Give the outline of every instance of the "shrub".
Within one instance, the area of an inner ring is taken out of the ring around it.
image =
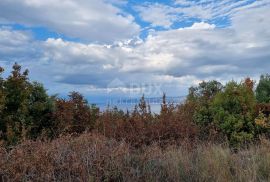
[[[254,94],[251,88],[244,83],[239,84],[231,80],[225,87],[224,91],[217,94],[213,101],[211,105],[211,110],[213,117],[214,122],[219,129],[227,136],[229,140],[232,145],[237,145],[249,141],[254,138],[255,134],[255,123],[254,121],[256,116],[255,111],[255,106],[256,102]]]
[[[87,101],[80,93],[76,92],[71,92],[68,100],[62,99],[56,99],[56,104],[55,102],[56,107],[53,116],[55,126],[55,130],[56,136],[60,134],[69,133],[81,133],[85,131],[94,129],[96,123],[95,123],[99,113],[99,109],[94,106],[95,105],[90,106]]]
[[[171,146],[166,148],[162,148],[157,145],[151,145],[138,149],[134,149],[128,144],[122,141],[116,141],[97,134],[83,134],[78,137],[64,136],[50,142],[46,141],[25,141],[10,150],[0,147],[0,181],[104,181],[203,181],[269,181],[270,177],[269,173],[270,167],[269,141],[263,141],[256,146],[252,146],[248,149],[241,149],[237,153],[231,152],[230,148],[226,145],[222,146],[220,145],[200,144],[194,148]]]
[[[213,116],[212,112],[210,108],[212,102],[216,95],[221,92],[224,87],[221,83],[214,80],[208,82],[202,81],[204,82],[200,83],[198,87],[191,87],[189,90],[189,96],[188,94],[187,100],[189,103],[193,103],[194,107],[194,113],[193,115],[195,123],[201,128],[201,139],[206,139],[208,140],[212,138],[217,138],[217,133],[215,125],[213,123]]]
[[[149,107],[144,98],[142,97],[138,107],[136,106],[131,114],[123,112],[123,111],[116,108],[108,109],[100,114],[97,124],[97,128],[100,133],[107,137],[116,139],[119,141],[123,140],[135,147],[141,147],[145,145],[150,145],[153,143],[158,143],[159,145],[164,147],[170,144],[180,144],[188,140],[192,146],[196,142],[197,132],[197,128],[192,121],[192,114],[190,111],[191,106],[184,104],[176,107],[172,104],[168,104],[166,101],[166,97],[164,94],[163,98],[163,102],[161,105],[161,110],[160,114],[151,114]]]

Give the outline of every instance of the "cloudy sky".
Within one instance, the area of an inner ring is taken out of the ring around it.
[[[58,93],[62,96],[73,90],[81,92],[91,99],[112,96],[134,96],[142,94],[157,96],[164,92],[168,95],[175,96],[185,95],[189,86],[204,80],[216,79],[225,82],[232,79],[239,80],[247,76],[258,78],[261,73],[270,73],[270,0],[163,0],[157,1],[149,0],[0,0],[0,65],[5,67],[8,74],[12,63],[17,62],[30,70],[30,76],[32,80],[36,80],[43,83],[50,93]]]

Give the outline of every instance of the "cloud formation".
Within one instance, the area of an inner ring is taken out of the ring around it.
[[[93,0],[89,1],[85,0],[0,0],[0,23],[17,23],[32,27],[37,27],[41,26],[53,31],[75,38],[79,38],[85,41],[108,42],[117,41],[138,36],[140,30],[140,26],[134,22],[134,18],[129,14],[127,14],[117,7],[112,5],[111,3],[119,3],[119,0],[109,3],[107,3],[102,0]]]
[[[269,0],[250,0],[246,1],[224,0],[217,1],[209,0],[200,0],[196,1],[188,0],[175,0],[173,5],[168,5],[160,3],[146,3],[135,8],[139,13],[139,14],[144,21],[151,23],[151,26],[155,27],[156,26],[160,26],[166,28],[170,27],[176,23],[183,22],[189,22],[195,19],[198,21],[212,21],[220,19],[224,21],[226,18],[234,16],[237,12],[248,9],[256,8],[269,5],[270,4]]]
[[[267,1],[258,1],[239,7],[230,0],[222,1],[227,2],[232,8],[227,7],[230,11],[230,25],[222,28],[206,21],[195,21],[189,26],[161,31],[153,29],[144,39],[131,37],[124,40],[120,38],[112,43],[76,42],[58,38],[49,38],[44,41],[38,41],[33,38],[31,31],[15,30],[10,27],[0,27],[0,63],[11,64],[16,59],[31,70],[31,77],[42,82],[53,92],[59,92],[77,90],[87,94],[106,94],[108,90],[121,91],[125,94],[142,87],[144,92],[155,87],[172,95],[184,95],[191,84],[197,83],[201,80],[217,79],[224,82],[234,78],[238,79],[247,76],[257,77],[262,73],[267,73],[270,66],[270,18],[270,5],[260,6]],[[122,84],[120,89],[108,88],[114,80],[120,80]],[[190,7],[193,1],[175,1],[185,7]],[[154,23],[157,25],[170,27],[170,20]],[[44,7],[44,5],[36,3],[36,7]],[[206,5],[201,6],[214,6],[213,3],[208,5],[205,0]],[[22,18],[30,24],[29,18]],[[113,3],[125,3],[125,1],[117,1]],[[41,2],[36,0],[24,2]],[[124,33],[129,31],[120,30]],[[236,11],[236,7],[241,10]]]

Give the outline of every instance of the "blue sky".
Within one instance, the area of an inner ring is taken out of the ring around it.
[[[224,83],[233,78],[239,81],[248,75],[258,80],[260,74],[269,72],[270,60],[270,11],[270,0],[163,0],[157,1],[131,0],[0,0],[0,65],[6,68],[6,76],[13,62],[17,62],[30,69],[30,79],[44,83],[49,92],[64,95],[73,90],[81,92],[92,100],[111,97],[136,97],[143,94],[154,97],[159,96],[164,92],[171,96],[177,96],[186,95],[189,86],[197,84],[203,80],[216,79]]]

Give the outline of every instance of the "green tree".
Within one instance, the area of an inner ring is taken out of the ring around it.
[[[192,101],[194,101],[204,103],[210,100],[218,93],[223,89],[223,85],[219,82],[215,80],[214,80],[206,82],[204,81],[198,84],[200,85],[196,87],[190,87],[189,89],[189,93],[187,99],[187,100]]]
[[[43,86],[43,85],[37,82],[33,82],[31,86],[31,91],[29,97],[28,104],[28,108],[29,116],[31,120],[31,126],[29,126],[29,134],[31,138],[36,138],[41,134],[45,134],[45,136],[52,136],[52,130],[53,124],[52,115],[54,111],[54,98],[47,95],[46,90]]]
[[[29,81],[28,74],[28,70],[22,71],[20,64],[15,63],[12,70],[11,74],[8,78],[4,79],[1,78],[1,88],[0,95],[4,95],[4,99],[1,105],[2,110],[1,115],[1,129],[5,139],[7,140],[9,144],[14,144],[18,142],[22,139],[31,138],[31,139],[39,137],[42,132],[48,130],[52,124],[51,118],[53,109],[53,100],[47,95],[46,91],[42,85],[36,82],[33,83]]]
[[[250,141],[255,135],[255,118],[256,116],[255,111],[255,107],[256,101],[254,93],[250,87],[250,85],[247,85],[247,81],[239,84],[233,81],[231,81],[225,86],[225,90],[217,94],[213,101],[211,105],[211,112],[213,116],[214,122],[219,129],[226,135],[232,145],[235,146],[244,142]]]
[[[269,103],[270,101],[270,75],[266,74],[267,75],[261,75],[260,80],[256,89],[256,98],[259,103]]]
[[[194,102],[196,107],[195,110],[194,119],[197,124],[202,127],[206,127],[205,133],[206,132],[210,131],[207,127],[211,124],[212,124],[213,119],[212,114],[210,110],[210,105],[215,96],[222,91],[223,87],[223,86],[220,82],[213,80],[212,81],[206,82],[204,81],[200,83],[198,87],[191,87],[189,90],[189,94],[187,98],[188,103],[189,102]]]
[[[5,80],[4,85],[4,91],[6,94],[5,105],[3,117],[5,124],[7,132],[6,136],[9,143],[14,143],[18,142],[20,138],[25,137],[28,129],[31,124],[29,119],[28,108],[27,109],[28,99],[31,91],[30,87],[32,86],[28,80],[28,70],[21,72],[21,66],[16,63],[13,66],[13,70],[10,76]]]

